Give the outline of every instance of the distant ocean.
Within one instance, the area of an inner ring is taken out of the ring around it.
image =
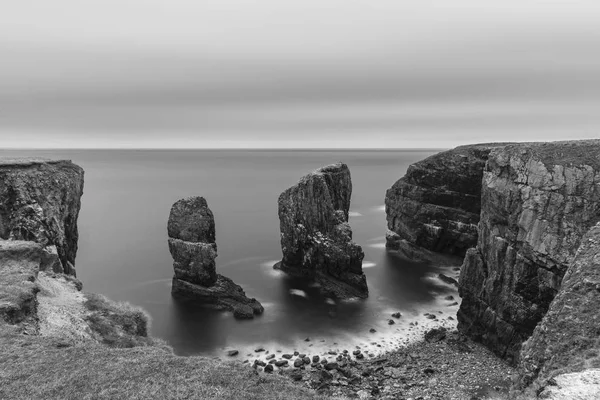
[[[387,253],[384,246],[386,227],[384,206],[385,191],[403,175],[410,164],[431,155],[436,151],[309,151],[208,150],[204,151],[86,150],[6,150],[0,152],[1,156],[31,155],[71,159],[85,169],[85,184],[79,221],[80,238],[76,264],[78,278],[83,281],[85,291],[100,293],[114,300],[130,302],[147,310],[152,317],[152,334],[166,340],[178,354],[222,355],[224,349],[235,348],[246,350],[258,345],[284,349],[308,346],[304,339],[310,337],[312,346],[350,345],[362,343],[383,343],[383,347],[401,342],[410,332],[409,322],[424,312],[442,310],[439,300],[440,296],[455,293],[454,289],[436,280],[437,267],[407,261]],[[294,280],[271,268],[281,257],[277,200],[280,193],[310,171],[335,161],[343,161],[350,167],[353,185],[350,223],[356,240],[365,251],[364,267],[371,296],[366,300],[335,304],[319,295],[317,290],[306,282]],[[266,308],[263,316],[250,321],[237,321],[229,314],[181,304],[171,298],[172,261],[167,244],[166,224],[171,205],[178,199],[193,195],[204,195],[215,216],[218,252],[217,271],[241,285],[249,296],[258,298]],[[403,313],[403,319],[390,327],[386,322],[395,310]],[[368,333],[374,327],[379,333]]]

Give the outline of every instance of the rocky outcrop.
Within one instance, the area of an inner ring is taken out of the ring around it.
[[[339,163],[323,167],[305,176],[295,185],[283,192],[278,198],[278,210],[283,258],[275,267],[288,273],[313,279],[320,284],[322,292],[327,295],[339,298],[357,297],[364,298],[368,296],[366,278],[362,270],[362,262],[364,255],[361,247],[352,241],[352,231],[348,222],[352,186],[350,172],[346,164]]]
[[[414,246],[436,252],[452,254],[463,256],[468,248],[476,246],[478,233],[477,228],[481,206],[481,185],[484,167],[491,150],[504,144],[479,144],[459,147],[433,155],[410,166],[405,176],[398,180],[386,193],[385,201],[388,229],[386,240],[388,248],[405,252],[409,258],[419,258]]]
[[[0,159],[0,238],[7,240],[16,240],[33,241],[41,244],[44,249],[42,269],[47,269],[68,274],[75,275],[75,261],[78,237],[77,220],[80,208],[80,201],[83,191],[83,170],[72,162],[63,160],[55,161],[33,158],[26,159]]]
[[[216,273],[216,266],[217,248],[215,238],[215,227],[214,216],[203,197],[190,197],[176,202],[172,206],[168,222],[169,249],[174,260],[173,266],[175,274],[172,286],[172,294],[177,297],[191,300],[218,309],[231,310],[236,318],[252,318],[257,314],[261,314],[264,310],[261,304],[254,298],[250,299],[246,296],[242,288],[230,279]]]
[[[531,337],[525,342],[521,351],[519,365],[520,374],[519,388],[529,388],[532,393],[538,392],[546,386],[552,386],[551,379],[558,375],[582,371],[589,368],[600,368],[600,224],[596,224],[584,237],[574,259],[563,278],[559,291],[543,319],[536,327]],[[600,396],[600,390],[595,394]],[[600,381],[596,377],[598,386]]]
[[[462,301],[458,314],[459,330],[482,342],[499,355],[513,361],[517,358],[521,344],[533,333],[535,327],[542,319],[560,288],[562,279],[576,252],[583,236],[600,218],[600,141],[579,141],[510,145],[493,150],[490,154],[483,176],[479,233],[477,247],[467,252],[461,271],[459,289]]]

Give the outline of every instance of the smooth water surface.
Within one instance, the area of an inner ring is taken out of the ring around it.
[[[168,341],[178,354],[221,354],[225,348],[277,343],[282,346],[297,346],[305,337],[347,343],[368,337],[368,330],[375,325],[379,331],[386,330],[390,312],[400,311],[407,317],[421,313],[436,304],[436,296],[452,291],[433,278],[437,268],[404,260],[387,253],[384,246],[386,227],[384,205],[385,191],[404,174],[409,164],[424,158],[435,151],[130,151],[96,150],[24,151],[3,151],[0,155],[30,155],[71,159],[85,169],[85,186],[79,222],[80,239],[76,265],[78,277],[84,282],[84,290],[103,294],[115,300],[130,302],[146,309],[153,316],[152,333]],[[322,297],[309,283],[293,279],[271,268],[281,257],[277,200],[280,193],[310,171],[335,161],[343,161],[350,166],[353,185],[350,223],[356,240],[365,250],[364,268],[370,292],[368,300],[336,303]],[[266,307],[263,315],[251,321],[237,321],[228,313],[218,312],[180,303],[171,297],[172,260],[168,249],[166,225],[171,205],[178,199],[194,195],[204,196],[215,216],[218,251],[217,271],[241,285],[250,297],[256,297]],[[401,335],[405,327],[398,323],[393,331]]]

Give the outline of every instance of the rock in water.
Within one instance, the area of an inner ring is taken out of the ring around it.
[[[177,297],[190,300],[207,305],[217,309],[223,309],[232,311],[235,317],[244,319],[251,318],[264,311],[262,305],[255,299],[247,298],[242,288],[230,279],[216,273],[216,266],[217,248],[215,238],[215,228],[214,217],[204,197],[191,197],[177,201],[172,207],[168,222],[169,248],[174,261],[173,266],[175,274],[172,285],[172,294]]]
[[[31,241],[41,244],[44,249],[42,264],[40,268],[75,275],[75,261],[78,237],[77,220],[80,208],[80,199],[83,193],[84,174],[83,169],[69,161],[63,160],[50,160],[38,158],[19,158],[15,159],[1,158],[0,163],[0,239]]]
[[[513,361],[517,358],[521,345],[531,334],[544,315],[561,286],[563,275],[572,261],[584,235],[600,218],[600,157],[600,140],[509,145],[491,152],[483,175],[481,209],[477,247],[467,252],[460,274],[459,293],[463,299],[458,314],[459,330],[484,344],[501,356]]]
[[[482,175],[489,154],[492,149],[504,144],[478,144],[458,147],[454,149],[436,154],[409,166],[405,176],[398,180],[386,193],[385,201],[388,229],[386,237],[386,247],[405,252],[409,258],[418,258],[419,252],[414,246],[437,252],[464,256],[466,250],[477,245],[477,226],[479,219]]]
[[[278,209],[283,260],[275,266],[290,274],[312,278],[321,284],[321,289],[325,294],[339,298],[357,297],[366,298],[368,294],[366,278],[362,270],[362,262],[364,255],[361,247],[352,241],[352,232],[348,221],[352,186],[350,172],[346,164],[339,163],[323,167],[301,178],[299,183],[284,191],[278,199]]]
[[[528,388],[530,393],[535,394],[542,390],[549,380],[561,374],[580,372],[592,367],[600,367],[600,292],[600,224],[596,224],[584,237],[573,261],[570,265],[564,277],[559,291],[543,319],[536,327],[532,335],[523,345],[520,355],[519,367],[520,373],[519,389]],[[596,398],[600,398],[600,380],[596,378]]]

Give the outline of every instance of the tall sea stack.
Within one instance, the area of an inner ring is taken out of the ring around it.
[[[214,308],[232,311],[236,318],[252,318],[264,310],[261,304],[255,299],[247,298],[242,288],[230,279],[216,273],[216,265],[215,260],[217,253],[214,216],[203,197],[191,197],[175,202],[172,207],[167,225],[169,249],[174,260],[173,266],[175,274],[172,285],[172,294],[177,297],[194,301]]]
[[[70,161],[64,160],[50,160],[39,158],[26,158],[8,159],[0,159],[0,238],[6,240],[34,241],[42,246],[42,269],[48,269],[58,273],[75,274],[75,259],[77,251],[78,234],[77,221],[81,205],[80,200],[83,193],[84,175],[83,169]]]
[[[352,185],[348,165],[341,163],[325,166],[301,178],[299,182],[282,193],[278,200],[278,210],[283,260],[275,266],[288,273],[313,279],[320,284],[323,294],[338,298],[346,298],[353,297],[366,298],[368,294],[366,278],[362,270],[362,262],[364,255],[361,247],[352,241],[352,231],[348,222]]]

